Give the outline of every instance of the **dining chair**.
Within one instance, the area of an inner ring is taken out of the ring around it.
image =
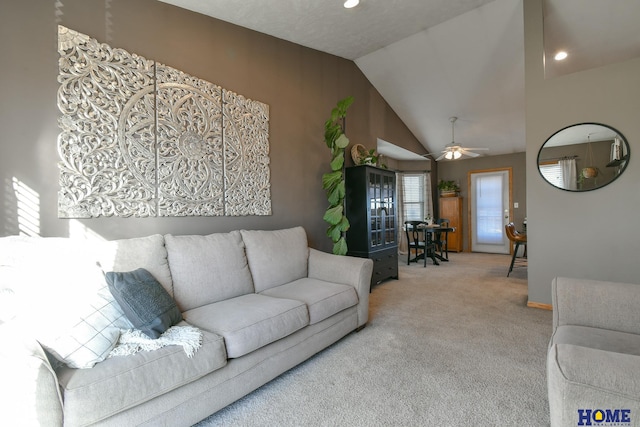
[[[511,222],[507,224],[506,223],[505,228],[506,234],[509,240],[515,244],[512,258],[507,276],[512,272],[517,255],[520,245],[523,245],[525,248],[525,253],[523,257],[526,261],[526,257],[527,233],[519,233],[516,228],[513,222]]]
[[[424,222],[420,221],[405,221],[405,230],[408,248],[407,253],[408,251],[407,265],[409,265],[412,260],[417,262],[421,254],[424,261],[424,265],[426,268],[426,242],[421,237],[424,233],[418,228]],[[411,253],[412,249],[415,253],[415,257],[411,259]]]
[[[434,241],[436,248],[440,253],[440,258],[448,261],[448,230],[443,232],[437,232],[434,237]],[[445,218],[440,218],[435,222],[441,227],[450,227],[450,220]]]

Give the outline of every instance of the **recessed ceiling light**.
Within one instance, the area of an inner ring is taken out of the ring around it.
[[[344,7],[347,8],[352,8],[358,5],[359,4],[359,0],[346,0],[344,3]]]
[[[558,51],[554,57],[554,59],[558,61],[563,60],[568,56],[567,52],[563,51]]]

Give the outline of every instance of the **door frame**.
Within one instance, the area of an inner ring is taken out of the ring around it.
[[[467,176],[468,200],[467,206],[468,216],[467,220],[468,224],[468,232],[469,252],[473,252],[473,246],[472,241],[473,233],[472,210],[473,204],[471,186],[471,178],[472,174],[496,172],[502,172],[507,171],[508,175],[508,199],[509,221],[513,220],[513,167],[509,166],[509,167],[492,168],[486,169],[472,170],[468,171]],[[513,254],[513,242],[509,241],[509,254]]]

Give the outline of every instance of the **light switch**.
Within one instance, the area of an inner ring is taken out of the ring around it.
[[[519,203],[518,202],[514,202],[514,208],[517,208],[515,209],[519,208]]]

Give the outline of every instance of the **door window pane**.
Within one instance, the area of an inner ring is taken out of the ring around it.
[[[503,244],[503,233],[502,229],[503,225],[502,217],[503,213],[503,181],[501,176],[493,175],[487,176],[478,176],[476,184],[476,207],[477,223],[476,227],[477,243],[482,244]]]

